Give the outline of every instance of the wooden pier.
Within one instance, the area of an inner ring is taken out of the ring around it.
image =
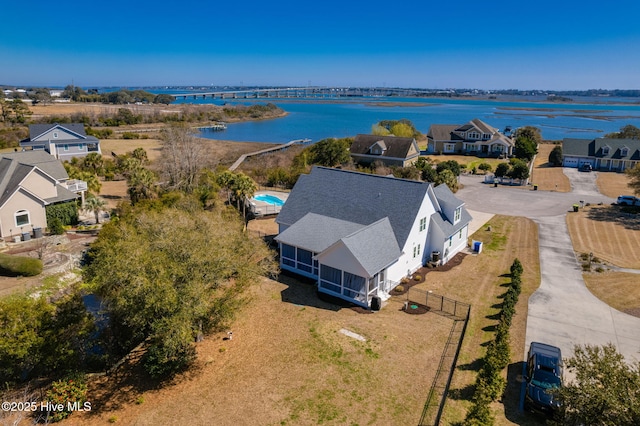
[[[229,168],[230,171],[235,171],[246,158],[253,156],[260,155],[272,152],[278,151],[285,150],[294,145],[306,145],[311,143],[313,141],[310,139],[297,139],[284,144],[273,147],[268,148],[240,156]]]

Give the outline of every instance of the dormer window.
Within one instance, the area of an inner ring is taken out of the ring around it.
[[[461,220],[461,207],[459,207],[455,210],[454,215],[454,221],[453,223],[455,224]]]
[[[610,149],[610,147],[608,146],[604,146],[602,149],[603,156],[604,155],[609,155]]]
[[[369,149],[370,154],[377,155],[382,155],[387,149],[386,145],[382,139],[371,146]]]
[[[620,155],[623,157],[627,156],[629,152],[629,148],[625,147],[622,147],[620,151]]]

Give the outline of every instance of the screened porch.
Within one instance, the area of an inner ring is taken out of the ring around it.
[[[372,277],[364,277],[322,264],[320,264],[320,275],[318,281],[318,287],[319,291],[347,300],[366,307],[370,306],[372,297],[377,295],[379,288],[384,288],[385,270],[379,272]]]

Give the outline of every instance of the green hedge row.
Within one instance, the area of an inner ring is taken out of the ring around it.
[[[19,256],[14,256],[2,253],[0,253],[0,275],[5,276],[10,276],[14,277],[19,276],[35,276],[41,274],[43,269],[43,264],[41,260],[35,258]]]
[[[504,297],[494,340],[490,342],[482,362],[482,366],[476,379],[474,396],[472,400],[473,404],[466,416],[465,425],[489,426],[494,424],[495,419],[488,405],[499,398],[503,393],[506,386],[506,381],[501,373],[508,366],[511,357],[509,343],[509,330],[521,290],[521,277],[523,270],[521,262],[516,258],[510,268],[511,276],[511,283]]]

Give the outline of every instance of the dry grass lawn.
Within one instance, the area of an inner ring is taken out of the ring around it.
[[[433,314],[408,315],[400,310],[403,302],[393,299],[380,313],[362,314],[319,301],[315,293],[315,286],[284,277],[280,282],[263,279],[253,287],[251,301],[233,325],[233,340],[224,340],[225,332],[212,336],[198,346],[198,364],[192,373],[180,377],[162,389],[127,377],[102,379],[92,383],[90,397],[97,409],[88,414],[75,416],[69,424],[87,424],[106,423],[113,417],[120,424],[172,424],[227,425],[250,424],[270,425],[331,424],[412,424],[417,421],[438,363],[442,346],[451,325],[450,320]],[[343,328],[367,338],[365,343],[341,333]]]
[[[596,182],[599,192],[606,196],[613,198],[616,198],[620,195],[633,195],[633,190],[628,185],[630,179],[626,174],[613,172],[597,172],[597,177]]]
[[[590,291],[598,298],[617,310],[631,314],[640,317],[640,274],[627,273],[621,272],[608,271],[603,273],[592,272],[583,274],[585,282]]]
[[[590,253],[608,263],[625,268],[640,269],[640,215],[624,213],[618,206],[589,206],[578,212],[567,214],[567,223],[574,249],[577,253]]]
[[[393,297],[379,313],[363,314],[320,301],[313,286],[282,275],[279,282],[263,279],[253,287],[249,303],[232,326],[233,340],[223,340],[225,333],[211,336],[198,345],[197,368],[161,388],[125,372],[136,373],[135,368],[126,370],[118,377],[100,378],[91,384],[89,397],[95,408],[91,413],[75,413],[66,423],[76,425],[116,422],[120,424],[215,424],[219,425],[258,424],[262,425],[353,424],[399,425],[416,424],[419,419],[452,322],[434,313],[409,315],[401,311],[405,296]],[[539,284],[536,225],[524,218],[496,217],[491,221],[492,231],[480,230],[475,237],[485,242],[485,250],[480,256],[468,255],[458,267],[446,272],[430,272],[422,288],[472,304],[472,317],[454,379],[452,396],[447,402],[444,424],[462,420],[468,406],[468,389],[475,379],[479,358],[485,354],[482,345],[491,338],[490,329],[497,319],[489,317],[498,311],[499,295],[504,293],[509,267],[515,256],[525,265],[524,287],[512,328],[512,358],[516,369],[522,366],[527,297]],[[497,424],[528,424],[529,419],[516,413],[519,388],[503,404],[496,403]],[[361,342],[341,333],[343,328],[367,338]],[[267,229],[269,221],[256,221]]]
[[[555,146],[554,144],[548,144],[540,144],[538,148],[538,153],[535,159],[530,182],[533,184],[538,185],[539,190],[555,191],[562,192],[567,192],[571,191],[571,187],[570,182],[566,175],[564,175],[562,167],[554,167],[548,161],[549,154]]]

